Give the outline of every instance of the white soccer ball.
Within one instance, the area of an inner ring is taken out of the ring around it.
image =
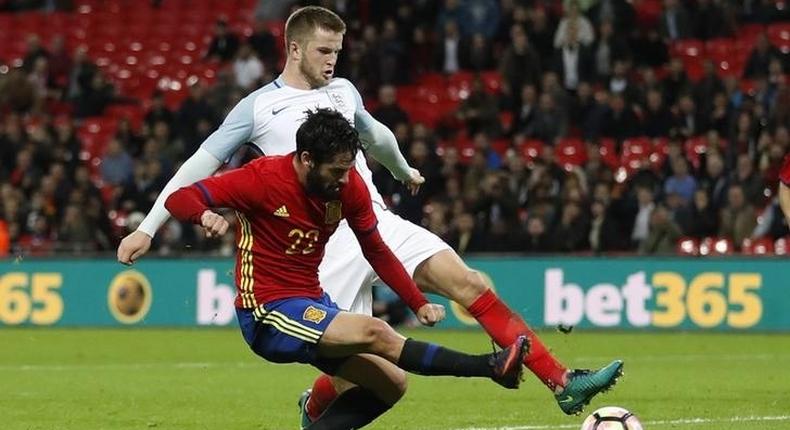
[[[612,406],[608,406],[599,409],[595,411],[586,418],[581,427],[581,430],[644,430],[637,417],[632,413],[624,408]]]

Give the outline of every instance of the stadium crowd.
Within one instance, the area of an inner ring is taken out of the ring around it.
[[[471,252],[568,253],[674,253],[680,238],[724,237],[738,250],[747,238],[784,238],[789,232],[776,200],[779,167],[790,146],[790,41],[780,47],[766,28],[788,21],[788,11],[775,1],[665,0],[651,13],[646,7],[657,2],[614,0],[432,0],[299,2],[266,0],[257,5],[252,31],[242,35],[220,17],[201,61],[220,64],[215,82],[192,81],[186,97],[174,104],[158,90],[141,100],[121,90],[81,45],[70,51],[61,36],[44,45],[35,34],[25,34],[27,49],[21,61],[0,57],[0,255],[37,255],[109,252],[138,224],[176,168],[213,131],[240,98],[274,78],[282,62],[280,40],[267,24],[280,21],[297,5],[320,4],[338,12],[350,26],[335,75],[350,79],[361,91],[372,114],[395,132],[407,160],[428,179],[421,192],[413,197],[373,160],[374,181],[398,214],[437,233],[462,254]],[[154,253],[173,256],[188,246],[223,256],[234,253],[233,238],[207,239],[192,226],[170,220],[154,240]],[[78,129],[115,106],[142,105],[145,114],[138,122],[123,116],[101,149],[100,163],[87,156]],[[71,2],[0,1],[0,15],[28,13],[27,9],[73,8]],[[460,89],[449,103],[430,104],[431,91],[447,92],[449,88]],[[169,0],[151,2],[155,8]]]

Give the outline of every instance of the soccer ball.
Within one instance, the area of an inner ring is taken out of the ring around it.
[[[599,408],[586,418],[581,427],[581,430],[643,430],[643,427],[635,415],[623,408],[612,406]]]

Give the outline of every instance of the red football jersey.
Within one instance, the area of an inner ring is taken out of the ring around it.
[[[790,154],[787,154],[784,159],[779,175],[779,178],[781,182],[790,187]]]
[[[236,282],[238,294],[235,305],[240,308],[254,308],[264,303],[288,297],[304,297],[317,298],[322,295],[318,277],[318,268],[323,256],[326,243],[342,218],[346,219],[360,242],[364,254],[385,282],[392,286],[415,311],[427,301],[378,234],[376,217],[372,209],[370,196],[361,176],[352,168],[349,175],[349,182],[341,189],[339,200],[326,201],[317,196],[308,195],[299,180],[293,165],[293,154],[283,156],[258,158],[242,167],[214,177],[205,179],[175,192],[167,200],[166,207],[177,218],[200,224],[200,217],[208,207],[227,207],[235,209],[238,221],[237,232]]]

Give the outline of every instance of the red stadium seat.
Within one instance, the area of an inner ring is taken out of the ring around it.
[[[677,40],[672,46],[672,51],[675,55],[685,57],[703,57],[705,52],[705,46],[701,40],[694,39]]]
[[[569,171],[574,167],[582,166],[587,161],[587,154],[585,145],[581,140],[572,138],[566,138],[559,141],[555,148],[557,163],[565,169]]]
[[[614,139],[608,138],[602,138],[598,144],[598,150],[601,157],[603,163],[611,169],[615,170],[620,166],[619,159],[617,154],[616,147]]]
[[[526,141],[522,144],[519,147],[520,152],[527,165],[531,166],[534,164],[534,160],[542,155],[544,143],[540,140],[536,139],[531,139]]]
[[[745,238],[742,244],[741,253],[748,255],[770,255],[774,254],[774,241],[770,238],[757,238],[759,239]]]
[[[699,242],[696,238],[688,237],[684,237],[679,239],[677,243],[676,252],[678,255],[693,256],[698,256],[700,252],[700,246]]]
[[[700,243],[699,248],[699,254],[703,256],[712,255],[728,255],[732,254],[734,250],[734,246],[732,242],[729,238],[719,237],[704,237]]]

